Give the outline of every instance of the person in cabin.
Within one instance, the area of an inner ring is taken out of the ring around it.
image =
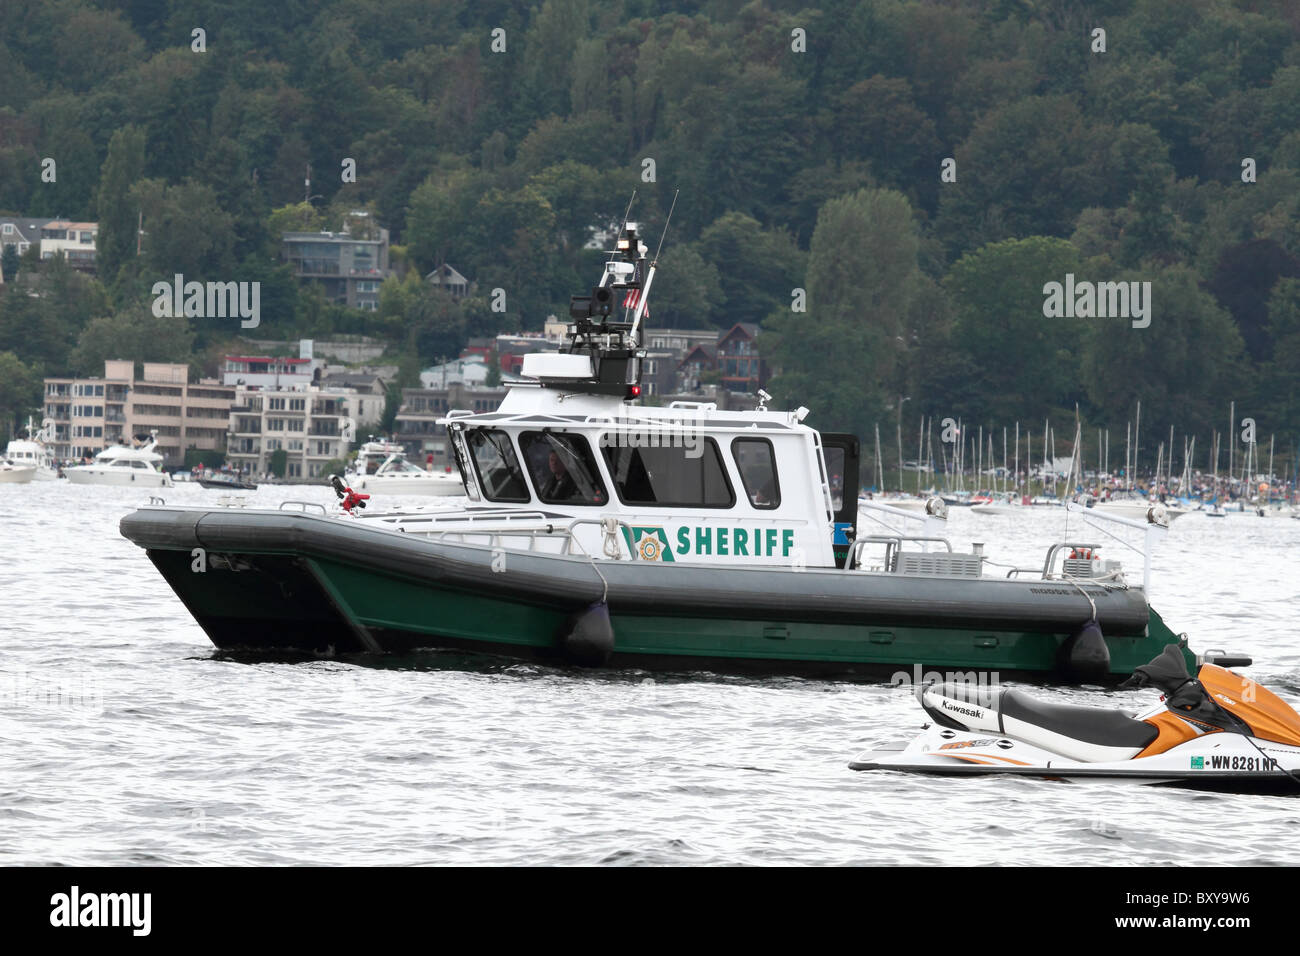
[[[551,451],[548,458],[548,466],[550,473],[550,477],[544,484],[541,490],[542,500],[565,501],[574,497],[578,491],[577,486],[568,472],[568,468],[555,451]]]

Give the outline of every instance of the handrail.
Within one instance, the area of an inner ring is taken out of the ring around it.
[[[465,527],[427,530],[420,533],[428,537],[444,538],[451,535],[471,535],[488,536],[490,548],[504,547],[504,537],[525,537],[529,539],[527,551],[535,551],[539,537],[563,535],[565,539],[560,555],[572,555],[575,544],[584,557],[593,558],[574,534],[574,529],[581,525],[590,525],[604,526],[605,518],[576,518],[564,525],[549,522],[545,527],[537,528],[503,527]],[[623,560],[623,540],[632,540],[630,526],[618,519],[614,524],[626,534],[626,539],[613,536],[618,545],[618,557],[609,556],[611,560]],[[627,560],[638,560],[638,553],[630,546],[627,550]]]
[[[902,545],[904,541],[913,541],[927,543],[940,543],[946,548],[948,553],[953,553],[952,544],[944,537],[891,535],[871,535],[855,539],[852,547],[851,558],[847,565],[851,569],[859,568],[861,564],[861,552],[866,544],[881,543],[886,544],[884,567],[888,569],[892,566],[895,553],[902,554]]]
[[[1102,545],[1091,543],[1059,542],[1049,547],[1041,575],[1044,580],[1049,580],[1054,563],[1056,554],[1066,548],[1074,550],[1082,549],[1090,552],[1098,550]]]
[[[278,510],[286,510],[286,505],[297,505],[301,506],[301,510],[304,514],[308,507],[316,508],[320,509],[321,514],[327,515],[328,511],[324,505],[318,502],[314,502],[302,500],[287,500],[280,503]]]
[[[1164,539],[1169,530],[1167,524],[1158,524],[1154,522],[1141,523],[1115,515],[1111,515],[1081,506],[1067,500],[1064,505],[1068,513],[1079,513],[1085,521],[1103,520],[1144,531],[1144,535],[1142,552],[1143,558],[1143,591],[1149,601],[1150,594],[1152,553],[1156,544]],[[1101,527],[1094,525],[1096,529],[1129,547],[1132,545]]]
[[[529,512],[500,512],[484,515],[454,515],[454,521],[471,524],[497,521],[501,522],[548,521],[550,516],[539,511]],[[448,519],[448,512],[434,512],[422,514],[377,514],[372,517],[394,524],[417,523],[427,523]]]

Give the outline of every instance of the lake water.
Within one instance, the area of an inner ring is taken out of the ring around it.
[[[8,509],[0,519],[0,864],[1082,864],[1123,865],[1300,863],[1300,800],[1081,783],[1002,779],[949,780],[847,770],[846,763],[862,750],[907,739],[920,728],[922,713],[906,689],[810,680],[560,669],[440,652],[377,660],[247,661],[219,655],[139,549],[118,535],[117,522],[149,496],[141,490],[74,486],[61,482],[6,487]],[[1255,656],[1249,673],[1294,703],[1300,700],[1300,520],[1191,516],[1176,520],[1156,559],[1152,602],[1176,631],[1187,631],[1195,649],[1218,647]],[[957,547],[981,540],[993,560],[1040,565],[1047,546],[1064,532],[1064,512],[1037,508],[1007,518],[954,509],[948,528]],[[1155,700],[1152,692],[1032,689],[1072,701],[1137,708]],[[333,501],[328,488],[267,488],[249,502],[274,505],[285,498]],[[171,504],[214,503],[221,493],[184,485],[159,492]],[[1223,856],[1208,855],[1203,823],[1233,827]],[[1102,553],[1138,570],[1138,556],[1109,544]]]

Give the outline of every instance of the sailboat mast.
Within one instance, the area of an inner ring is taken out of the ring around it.
[[[1133,467],[1135,472],[1137,471],[1140,452],[1140,425],[1141,403],[1137,400],[1136,419],[1134,434]]]
[[[1018,419],[1015,425],[1015,480],[1014,487],[1017,492],[1019,491],[1019,440],[1020,436]]]

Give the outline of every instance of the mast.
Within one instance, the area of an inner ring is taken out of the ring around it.
[[[1235,425],[1235,401],[1230,403],[1230,416],[1229,429],[1227,434],[1231,437],[1229,447],[1228,481],[1230,490],[1234,479]]]
[[[1140,451],[1140,421],[1141,405],[1140,400],[1137,400],[1136,421],[1134,432],[1133,466],[1135,473],[1137,470]]]
[[[1132,487],[1131,443],[1132,437],[1132,421],[1126,423],[1126,430],[1125,487],[1126,491],[1131,491]]]
[[[916,476],[917,482],[917,495],[920,496],[921,492],[921,488],[924,454],[925,416],[921,415],[918,439],[918,451]]]
[[[1015,426],[1015,483],[1014,487],[1017,492],[1019,491],[1019,441],[1019,423],[1017,419]]]
[[[875,425],[875,480],[879,493],[884,494],[883,465],[881,456],[879,426],[878,421]]]
[[[930,488],[935,489],[936,485],[934,467],[932,433],[933,423],[933,416],[931,416],[927,428],[927,464]]]
[[[1268,474],[1268,479],[1270,487],[1270,500],[1272,491],[1273,479],[1274,451],[1275,435],[1270,435],[1270,454]]]

